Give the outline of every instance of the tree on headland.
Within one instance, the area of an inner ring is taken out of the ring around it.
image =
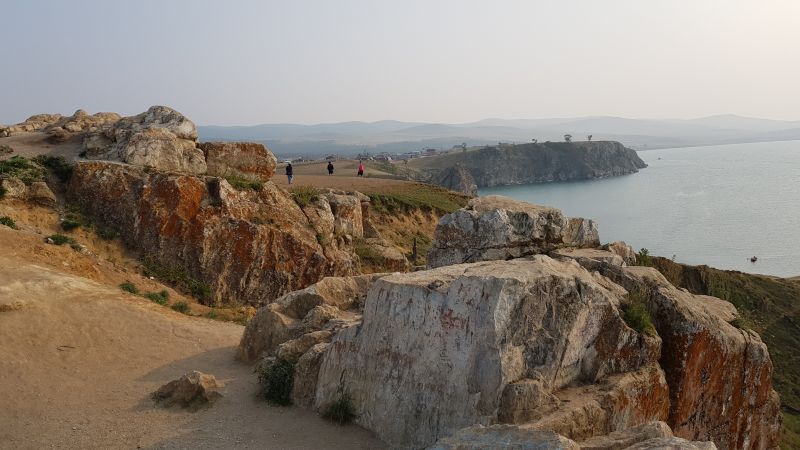
[[[539,142],[537,141],[539,140],[535,139],[530,140],[535,144]]]
[[[592,137],[591,133],[589,136],[588,134],[588,141],[591,142],[592,138]]]
[[[572,135],[570,134],[565,134],[564,137],[565,142],[571,142],[572,139]]]
[[[466,143],[462,143],[461,145],[462,151],[465,155],[467,151],[467,145]]]

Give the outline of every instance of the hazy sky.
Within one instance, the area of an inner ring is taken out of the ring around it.
[[[71,113],[77,108],[135,114],[154,104],[171,105],[200,124],[307,123],[390,119],[439,122],[465,122],[490,117],[517,118],[610,115],[639,118],[686,118],[725,113],[781,119],[800,120],[800,0],[651,0],[497,1],[378,0],[190,1],[148,0],[126,1],[74,1],[0,0],[3,19],[0,28],[0,123],[16,123],[37,112]]]

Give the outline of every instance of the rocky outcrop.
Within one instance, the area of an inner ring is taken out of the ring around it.
[[[40,131],[48,134],[52,143],[62,142],[72,136],[83,132],[94,131],[103,126],[117,121],[122,117],[115,113],[102,112],[91,115],[83,110],[78,110],[71,116],[63,116],[59,114],[41,114],[32,116],[21,123],[5,127],[0,126],[0,137],[10,136],[25,133]]]
[[[480,450],[498,448],[518,450],[580,450],[579,446],[573,441],[557,434],[552,432],[532,430],[508,425],[497,425],[489,426],[477,425],[460,430],[452,436],[440,440],[427,450]]]
[[[167,407],[175,405],[188,408],[197,408],[214,402],[223,395],[218,390],[224,387],[224,383],[217,381],[213,375],[207,374],[197,371],[193,371],[160,387],[157,391],[152,394],[152,399],[162,406]]]
[[[777,447],[780,440],[781,420],[779,399],[772,387],[772,363],[766,346],[755,332],[736,328],[731,324],[738,315],[732,304],[718,298],[692,294],[673,286],[655,269],[644,267],[622,267],[592,258],[578,258],[578,262],[591,270],[597,271],[640,297],[650,311],[656,331],[663,340],[662,352],[659,363],[664,370],[669,387],[670,409],[668,422],[676,436],[687,439],[714,442],[721,449],[765,449]]]
[[[553,403],[552,415],[562,403],[553,394],[575,383],[593,382],[619,372],[633,372],[653,365],[659,356],[660,340],[628,328],[618,310],[625,291],[571,263],[562,263],[541,255],[529,260],[497,261],[443,267],[435,270],[386,276],[376,281],[368,293],[362,324],[343,330],[334,337],[325,354],[319,373],[315,405],[320,408],[344,390],[358,407],[358,423],[378,433],[388,444],[413,448],[429,445],[465,426],[490,423],[501,417],[515,417],[516,411],[527,407],[525,399],[550,398]],[[607,426],[628,426],[667,418],[667,389],[654,390],[653,377],[645,377],[646,387],[620,388],[620,394],[598,400],[609,406]],[[659,380],[660,369],[654,367],[655,379]]]
[[[633,248],[625,242],[620,241],[616,241],[611,243],[604,246],[603,248],[616,255],[620,256],[627,265],[635,265],[637,261],[637,254]]]
[[[580,218],[565,218],[561,211],[554,208],[534,205],[497,196],[483,196],[471,200],[467,207],[442,217],[437,226],[428,256],[428,266],[432,267],[488,260],[502,260],[546,252],[562,246],[594,247],[599,245],[599,237],[596,225],[593,221]]]
[[[274,173],[277,165],[277,158],[262,144],[246,142],[205,142],[198,145],[205,155],[207,174],[221,177],[234,176],[265,181],[269,180]]]
[[[434,174],[431,183],[442,186],[453,191],[460,192],[472,197],[477,196],[477,184],[469,171],[464,165],[459,163]]]
[[[100,222],[117,230],[124,242],[141,253],[144,257],[172,270],[177,270],[198,281],[194,285],[204,292],[202,302],[214,303],[263,305],[288,292],[310,285],[326,276],[351,275],[357,271],[357,258],[334,242],[321,245],[308,218],[289,194],[268,181],[260,190],[235,190],[224,179],[154,172],[142,167],[119,163],[95,161],[76,163],[68,189],[68,198],[80,206],[86,213]]]
[[[259,309],[254,318],[249,321],[238,348],[237,358],[246,362],[252,362],[263,356],[272,355],[284,344],[283,358],[294,361],[313,346],[321,342],[329,340],[333,332],[347,323],[360,319],[358,311],[370,286],[381,275],[364,275],[349,277],[327,277],[304,289],[287,294],[263,308]],[[330,328],[325,328],[332,319],[343,319],[332,324]],[[311,334],[302,342],[292,342],[308,334]],[[328,335],[312,334],[321,330],[327,331]]]
[[[56,203],[56,196],[44,181],[35,181],[27,185],[22,181],[16,177],[0,178],[0,186],[4,191],[4,197],[9,198],[36,203],[43,206],[53,207]]]
[[[153,106],[145,112],[138,115],[121,119],[86,134],[83,142],[86,158],[125,162],[130,164],[148,167],[161,171],[172,171],[199,174],[205,173],[207,168],[204,153],[197,146],[197,130],[193,122],[175,110],[164,106]]]

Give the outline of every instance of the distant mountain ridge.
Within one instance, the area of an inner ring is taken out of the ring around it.
[[[595,116],[568,118],[524,119],[507,119],[491,118],[469,123],[453,124],[385,120],[374,122],[347,122],[310,125],[292,124],[266,124],[250,126],[198,126],[201,140],[248,140],[266,143],[276,152],[283,155],[336,153],[353,154],[361,152],[397,152],[418,150],[429,147],[446,149],[464,142],[471,146],[496,144],[500,142],[523,143],[536,139],[540,142],[563,140],[564,134],[572,134],[575,140],[585,140],[590,133],[595,140],[611,140],[621,142],[627,147],[639,150],[662,148],[800,139],[800,121],[790,121],[752,118],[733,115],[717,115],[693,119],[633,119],[609,116]]]

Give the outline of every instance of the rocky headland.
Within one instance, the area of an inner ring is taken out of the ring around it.
[[[433,183],[474,196],[476,188],[509,185],[515,185],[557,181],[581,180],[612,177],[634,173],[648,166],[638,156],[634,150],[624,147],[620,142],[606,141],[588,142],[550,142],[492,146],[419,159],[410,164],[411,168],[403,173],[407,178]]]

